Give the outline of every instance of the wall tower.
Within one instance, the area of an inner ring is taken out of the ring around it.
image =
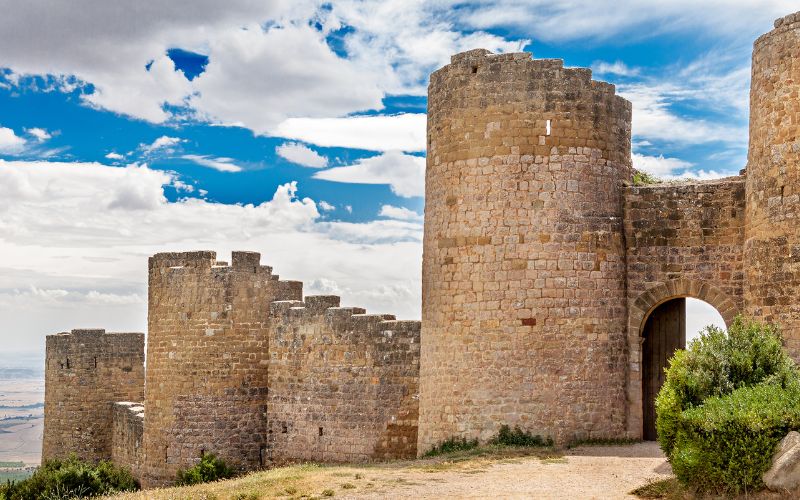
[[[778,323],[782,327],[787,347],[795,360],[800,360],[800,227],[800,50],[800,12],[778,19],[775,23],[775,29],[757,39],[754,45],[752,61],[749,150],[746,183],[746,234],[744,266],[746,271],[745,302],[748,313],[761,319]]]
[[[112,449],[113,405],[116,401],[142,401],[144,397],[144,333],[107,333],[101,329],[82,329],[46,336],[45,394],[44,425],[42,460],[69,456],[73,452],[81,459],[95,461],[110,458]]]
[[[614,85],[591,80],[591,70],[564,68],[562,60],[532,60],[529,53],[494,55],[481,49],[452,56],[451,63],[432,74],[429,89],[420,384],[419,454],[452,435],[487,440],[502,424],[517,425],[532,432],[552,436],[559,444],[581,437],[625,436],[626,412],[625,380],[626,364],[625,252],[622,221],[622,182],[631,177],[631,103],[615,95]]]
[[[231,265],[216,261],[216,252],[158,253],[149,260],[149,304],[144,439],[145,457],[141,481],[146,486],[166,484],[174,480],[177,470],[193,465],[204,452],[215,453],[231,465],[243,469],[252,469],[264,465],[268,426],[267,410],[270,302],[277,300],[302,300],[302,282],[280,281],[270,267],[260,265],[260,254],[252,252],[233,252]]]

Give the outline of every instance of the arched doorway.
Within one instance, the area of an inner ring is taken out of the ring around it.
[[[665,369],[676,350],[685,348],[688,341],[697,337],[706,326],[714,325],[725,329],[725,321],[720,313],[711,305],[699,299],[680,297],[663,302],[653,309],[647,317],[642,328],[642,392],[643,438],[649,440],[657,440],[656,426],[655,399],[665,380]]]

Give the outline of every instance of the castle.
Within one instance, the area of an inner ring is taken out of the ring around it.
[[[256,253],[234,252],[229,266],[212,252],[158,254],[150,259],[147,361],[143,334],[79,330],[47,337],[44,459],[74,452],[86,459],[109,459],[131,468],[145,486],[166,484],[208,451],[245,470],[293,460],[358,461],[414,456],[451,437],[489,439],[503,423],[554,438],[559,445],[581,438],[654,437],[653,401],[667,357],[684,343],[684,297],[694,297],[712,304],[728,323],[739,312],[781,325],[789,353],[800,360],[800,66],[800,12],[776,21],[774,30],[755,41],[752,63],[750,143],[747,169],[736,177],[695,183],[631,185],[631,104],[615,94],[615,86],[592,80],[589,69],[564,68],[561,60],[535,60],[527,53],[494,55],[482,49],[459,54],[430,77],[421,322],[396,320],[393,316],[340,307],[338,296],[302,296],[302,283],[280,280]]]

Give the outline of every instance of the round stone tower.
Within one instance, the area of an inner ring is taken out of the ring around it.
[[[454,55],[450,64],[432,74],[429,89],[421,351],[419,453],[450,437],[489,439],[504,424],[554,438],[558,444],[589,437],[625,436],[626,310],[622,183],[631,177],[631,103],[615,95],[614,85],[591,80],[591,70],[564,68],[562,60],[532,60],[529,53],[494,55],[482,49]]]
[[[747,209],[746,218],[745,266],[746,271],[745,302],[749,314],[781,324],[788,349],[796,360],[800,360],[800,259],[800,49],[800,12],[776,20],[775,29],[755,41],[752,62],[749,149],[746,184]]]

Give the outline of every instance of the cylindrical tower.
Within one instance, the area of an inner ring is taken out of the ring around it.
[[[787,347],[796,360],[800,360],[800,226],[800,12],[776,20],[775,29],[755,41],[752,62],[749,149],[746,184],[747,209],[746,216],[745,267],[746,271],[745,302],[748,314],[782,325]]]
[[[615,86],[591,80],[591,70],[564,68],[562,60],[532,60],[529,53],[494,55],[482,49],[454,55],[450,64],[432,74],[429,89],[421,351],[419,453],[450,437],[489,439],[503,423],[553,438],[559,443],[586,437],[617,437],[625,435],[626,313],[622,183],[631,177],[631,103],[615,95]]]

